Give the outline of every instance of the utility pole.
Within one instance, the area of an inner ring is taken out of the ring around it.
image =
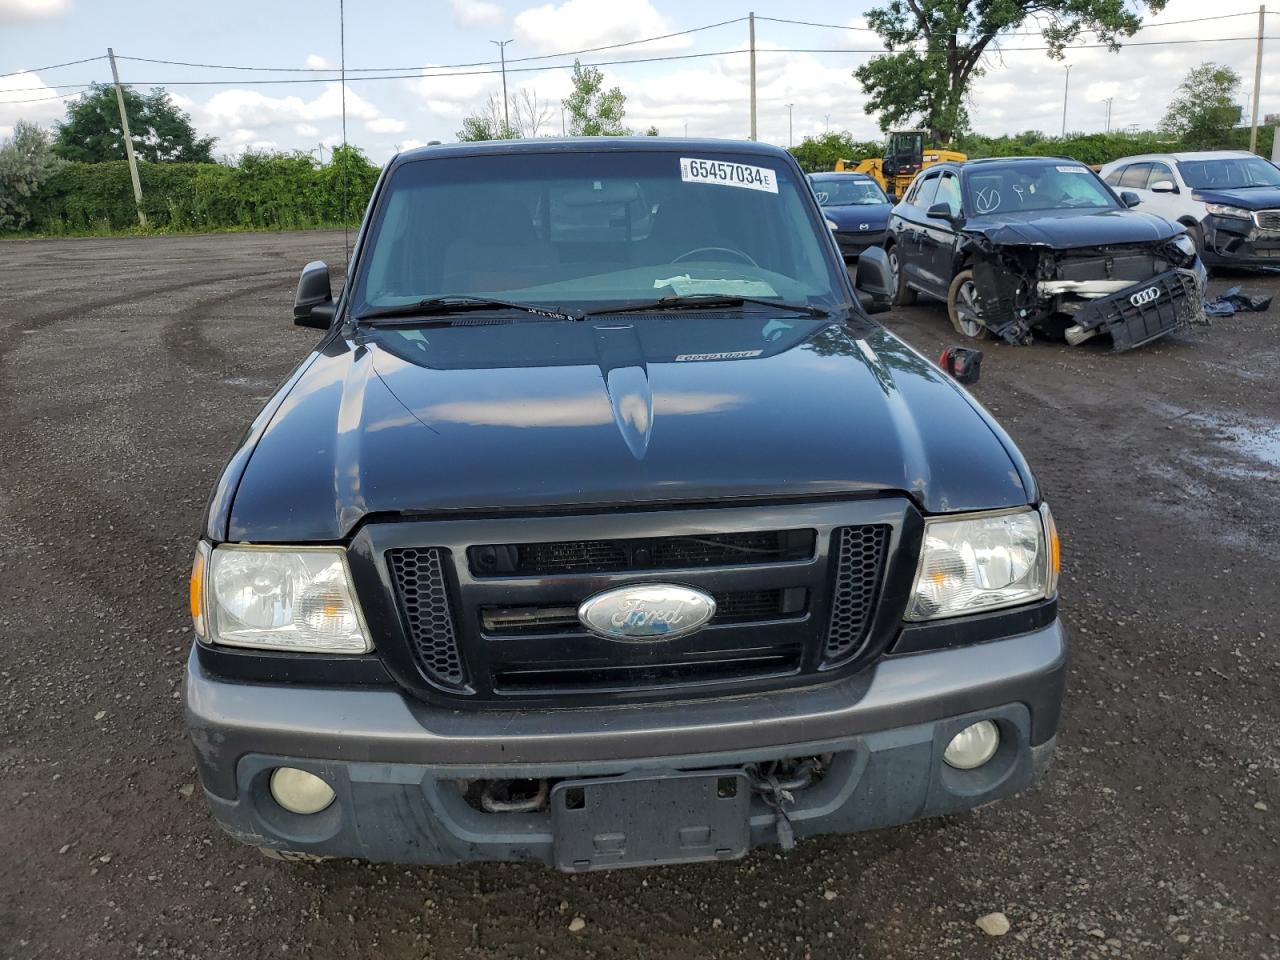
[[[502,41],[489,41],[500,48],[502,82],[503,92],[504,122],[504,138],[510,127],[509,118],[507,85],[505,71],[505,46],[513,41],[509,39]]]
[[[112,47],[108,48],[108,53],[118,105],[126,154],[130,171],[137,215],[141,226],[145,228],[148,224],[142,208],[142,193],[136,159],[133,147],[122,88]]]
[[[1066,135],[1067,110],[1069,83],[1069,77],[1071,66],[1069,63],[1065,68],[1064,93],[1062,117],[1062,137]]]
[[[825,115],[824,122],[824,133],[829,132],[830,115],[829,113]]]
[[[788,110],[788,125],[789,129],[788,146],[790,147],[794,146],[793,129],[793,111],[794,103],[790,103],[786,105]]]
[[[1111,126],[1111,118],[1113,98],[1104,98],[1104,102],[1106,106],[1105,121],[1105,132],[1109,133]]]
[[[1262,71],[1263,42],[1265,23],[1266,9],[1264,5],[1259,7],[1258,20],[1258,29],[1256,50],[1250,140],[1250,152],[1256,153],[1257,145],[1258,119],[1260,96],[1260,88]]]

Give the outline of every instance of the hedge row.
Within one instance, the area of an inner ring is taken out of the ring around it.
[[[254,229],[303,229],[343,222],[342,169],[347,166],[347,222],[359,222],[378,175],[378,168],[353,149],[345,154],[339,149],[331,162],[319,166],[309,155],[245,155],[235,166],[217,163],[139,164],[144,210],[151,228],[179,230]],[[32,197],[30,231],[55,234],[127,230],[138,225],[127,162],[113,161],[102,163],[68,163],[60,166]]]

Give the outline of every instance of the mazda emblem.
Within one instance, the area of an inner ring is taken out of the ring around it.
[[[1140,307],[1158,300],[1161,294],[1160,288],[1153,286],[1144,289],[1130,296],[1129,299],[1132,305],[1136,307]]]
[[[859,223],[859,231],[868,231],[870,228],[870,224],[866,223]]]
[[[600,637],[627,642],[648,642],[672,639],[693,633],[705,626],[715,614],[716,604],[712,596],[693,588],[670,584],[647,584],[622,587],[596,594],[584,601],[578,609],[578,619],[587,630]]]

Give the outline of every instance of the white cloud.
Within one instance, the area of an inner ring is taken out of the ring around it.
[[[8,22],[27,21],[56,18],[66,12],[70,6],[70,0],[0,0],[0,22]]]
[[[45,126],[63,117],[67,100],[57,98],[57,90],[46,85],[37,73],[23,72],[6,77],[0,77],[0,136],[11,136],[15,123],[20,119]]]
[[[308,123],[301,123],[294,126],[294,131],[298,136],[305,137],[314,137],[318,135],[320,131],[316,126]]]
[[[558,6],[549,3],[517,13],[514,21],[517,40],[537,53],[551,53],[625,42],[672,33],[678,28],[656,10],[649,0],[566,0]],[[646,52],[687,48],[694,42],[688,35],[635,46]]]
[[[403,121],[388,117],[380,117],[366,122],[366,127],[372,132],[380,134],[394,134],[404,132],[408,125]]]
[[[503,11],[497,4],[483,0],[451,0],[454,19],[461,27],[493,26],[501,24],[505,19]]]
[[[311,53],[305,58],[305,66],[311,69],[318,70],[338,70],[338,65],[331,60],[319,54]]]

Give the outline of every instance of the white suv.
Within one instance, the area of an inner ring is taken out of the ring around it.
[[[1206,266],[1280,264],[1280,167],[1247,151],[1206,151],[1132,156],[1102,166],[1101,177],[1118,191],[1133,191],[1141,200],[1141,208],[1183,224],[1196,245]]]

